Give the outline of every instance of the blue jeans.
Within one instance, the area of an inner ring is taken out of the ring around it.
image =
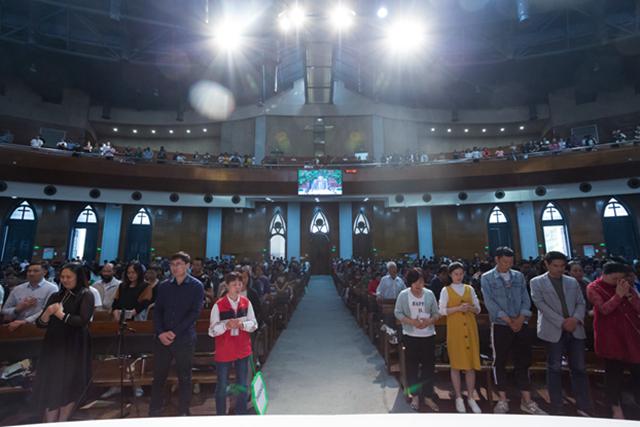
[[[236,376],[236,386],[229,394],[235,395],[236,399],[235,414],[245,414],[247,411],[247,401],[249,388],[248,381],[248,372],[250,355],[242,359],[238,359],[232,362],[216,362],[217,377],[218,381],[216,387],[216,411],[217,415],[226,415],[226,401],[228,380],[229,368],[234,365]]]
[[[572,333],[563,330],[560,340],[556,343],[547,342],[547,383],[551,404],[557,412],[562,410],[562,358],[563,354],[567,353],[571,377],[573,392],[579,410],[589,411],[591,407],[589,395],[589,380],[586,372],[585,355],[585,339],[575,339]]]

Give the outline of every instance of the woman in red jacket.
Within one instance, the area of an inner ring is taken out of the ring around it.
[[[621,407],[621,392],[624,369],[628,367],[633,377],[634,392],[637,397],[640,385],[640,296],[629,281],[627,276],[630,270],[627,265],[616,262],[608,262],[603,267],[603,275],[587,286],[587,296],[594,308],[594,327],[595,349],[596,354],[605,360],[606,394],[612,409],[613,418],[623,419],[624,415]]]
[[[248,298],[239,294],[242,288],[242,279],[238,273],[233,272],[224,277],[227,290],[225,295],[217,301],[211,311],[209,335],[215,338],[215,359],[218,381],[216,387],[216,415],[226,415],[226,399],[229,369],[233,364],[236,372],[236,384],[237,388],[235,410],[235,414],[245,414],[247,409],[249,360],[252,353],[250,333],[257,329],[257,323],[252,306]]]

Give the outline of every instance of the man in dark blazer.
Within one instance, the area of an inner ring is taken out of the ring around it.
[[[585,363],[585,337],[584,320],[586,305],[580,286],[574,278],[564,274],[567,261],[566,256],[562,253],[553,251],[546,254],[544,260],[548,272],[533,278],[530,283],[531,293],[531,298],[538,310],[537,327],[537,335],[547,346],[547,382],[551,403],[555,414],[562,414],[562,358],[565,353],[568,357],[574,396],[576,400],[579,415],[587,416],[591,408],[589,396],[589,385]]]

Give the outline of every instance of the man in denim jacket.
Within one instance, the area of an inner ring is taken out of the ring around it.
[[[528,371],[531,364],[533,334],[526,323],[531,315],[531,302],[523,274],[518,271],[511,269],[514,261],[514,251],[507,247],[501,247],[496,250],[496,267],[481,276],[481,288],[485,305],[489,313],[491,324],[491,343],[493,351],[493,369],[494,381],[499,394],[499,401],[494,409],[494,413],[507,413],[509,409],[506,394],[506,369],[509,353],[512,353],[515,377],[522,396],[520,409],[526,413],[535,414],[545,414],[531,398],[530,389],[531,385]]]

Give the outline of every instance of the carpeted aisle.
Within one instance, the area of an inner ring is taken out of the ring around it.
[[[383,360],[366,336],[358,327],[337,293],[330,276],[312,276],[305,296],[296,310],[287,328],[276,342],[263,371],[270,400],[268,414],[351,414],[412,412],[402,397],[398,381],[386,373]]]

